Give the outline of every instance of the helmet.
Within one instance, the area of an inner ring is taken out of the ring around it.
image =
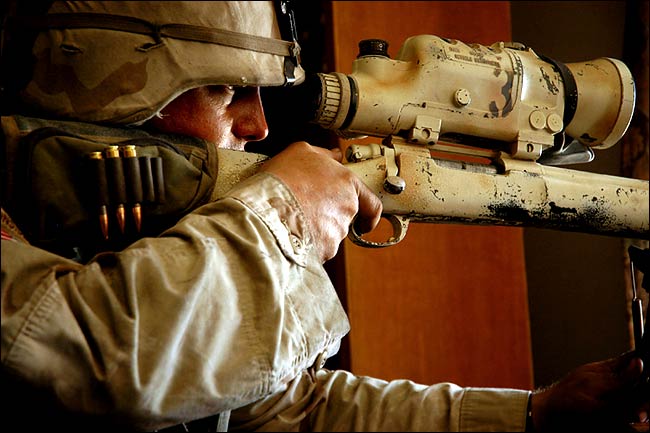
[[[40,32],[35,40],[32,51],[35,61],[32,78],[22,92],[22,100],[29,106],[59,118],[89,122],[116,124],[141,124],[154,116],[178,95],[193,88],[209,85],[257,86],[278,86],[298,84],[304,80],[304,73],[299,60],[299,46],[296,40],[292,14],[282,4],[278,11],[272,2],[248,1],[136,1],[55,1],[44,16],[25,18],[25,25]],[[289,22],[289,41],[281,39],[279,23]]]

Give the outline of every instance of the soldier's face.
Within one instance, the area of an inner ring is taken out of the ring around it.
[[[201,138],[214,143],[217,147],[242,150],[247,142],[262,140],[268,135],[268,127],[264,114],[258,87],[205,86],[188,91],[181,95],[165,107],[161,112],[161,117],[155,117],[147,123],[163,132],[177,133]]]

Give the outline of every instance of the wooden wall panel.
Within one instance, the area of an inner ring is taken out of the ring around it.
[[[352,326],[349,342],[349,366],[353,372],[387,379],[406,378],[423,383],[451,381],[464,386],[532,387],[532,366],[522,230],[518,228],[425,224],[413,223],[404,241],[396,246],[378,250],[361,248],[346,240],[338,258],[337,279],[345,285],[345,299]],[[380,38],[389,41],[389,54],[393,57],[407,36],[429,34],[489,45],[495,41],[510,40],[509,2],[380,2],[333,1],[331,5],[334,71],[349,73],[361,39]]]

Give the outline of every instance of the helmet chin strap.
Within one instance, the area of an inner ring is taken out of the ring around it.
[[[293,85],[296,80],[294,72],[296,68],[300,66],[300,47],[298,42],[294,11],[293,9],[292,0],[276,0],[274,3],[278,23],[283,40],[292,41],[291,56],[285,56],[284,64],[285,82],[285,86],[289,87]]]
[[[29,30],[69,29],[89,28],[113,30],[148,35],[152,37],[155,44],[161,43],[162,38],[169,38],[215,44],[270,54],[291,57],[295,56],[295,43],[281,40],[208,27],[174,23],[156,24],[143,19],[120,15],[97,13],[62,13],[37,16],[18,17],[13,24]]]

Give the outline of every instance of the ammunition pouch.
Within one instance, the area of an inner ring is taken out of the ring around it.
[[[5,159],[2,205],[32,245],[84,262],[100,251],[119,250],[141,237],[158,235],[178,221],[181,217],[209,200],[216,181],[216,149],[197,138],[148,132],[142,129],[106,127],[76,122],[64,122],[15,116],[2,118],[3,140]]]

